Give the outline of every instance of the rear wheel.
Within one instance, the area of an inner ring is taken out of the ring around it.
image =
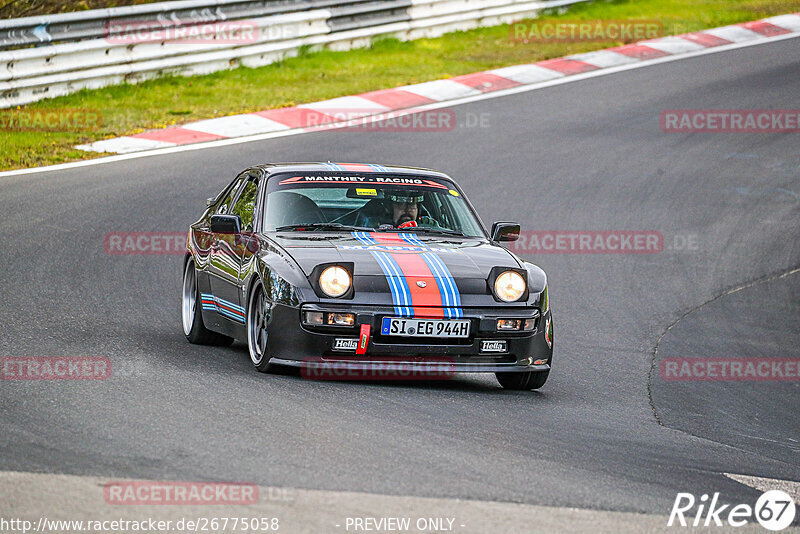
[[[202,306],[197,305],[200,301],[196,270],[193,261],[189,260],[186,265],[184,273],[182,296],[182,321],[184,333],[188,341],[194,344],[215,345],[227,346],[234,342],[233,338],[208,330],[204,325],[201,310]]]
[[[272,371],[275,366],[270,364],[270,359],[267,349],[267,344],[269,333],[267,324],[268,320],[267,314],[265,309],[266,303],[262,283],[257,283],[252,290],[248,300],[247,313],[247,336],[248,348],[251,360],[255,368],[261,372],[267,372]]]
[[[547,380],[549,375],[549,370],[545,371],[521,372],[496,373],[496,378],[503,388],[513,390],[533,390],[541,388]]]

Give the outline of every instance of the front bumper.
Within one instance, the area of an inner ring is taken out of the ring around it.
[[[330,365],[337,368],[351,367],[362,369],[366,366],[397,365],[422,372],[445,364],[452,372],[521,372],[549,370],[552,362],[552,337],[546,337],[546,328],[552,328],[550,310],[538,318],[532,331],[498,332],[496,328],[497,318],[532,318],[539,312],[534,309],[513,309],[497,307],[476,309],[464,308],[464,318],[471,321],[470,338],[456,340],[429,338],[393,338],[380,335],[381,318],[396,316],[392,307],[345,305],[338,306],[309,304],[296,308],[276,304],[270,309],[268,349],[272,363],[297,367],[309,364],[316,366]],[[355,313],[357,323],[352,327],[310,326],[301,324],[301,311],[331,311]],[[359,339],[361,325],[371,325],[365,354],[356,354],[355,350],[338,350],[333,347],[338,338]],[[504,340],[506,348],[503,352],[482,351],[483,341]]]

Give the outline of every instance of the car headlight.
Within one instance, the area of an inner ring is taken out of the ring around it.
[[[494,288],[496,296],[503,301],[508,302],[513,302],[519,299],[525,293],[526,287],[526,283],[523,277],[518,273],[514,271],[505,271],[495,278]]]
[[[350,274],[345,268],[338,266],[330,266],[323,270],[319,278],[319,285],[323,292],[327,295],[334,298],[344,295],[350,288],[352,283]]]

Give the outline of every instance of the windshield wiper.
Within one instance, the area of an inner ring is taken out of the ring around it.
[[[302,229],[323,230],[348,231],[372,231],[372,228],[344,225],[340,223],[331,222],[327,223],[323,222],[316,222],[314,223],[309,223],[289,225],[281,226],[276,228],[275,231],[286,231]]]
[[[407,232],[437,233],[454,236],[465,237],[463,233],[459,231],[446,229],[441,229],[426,227],[416,226],[418,227],[396,228],[387,229],[388,231]]]
[[[334,222],[316,222],[314,223],[308,223],[280,226],[275,229],[276,232],[283,231],[287,231],[303,229],[318,230],[351,231],[375,232],[376,228],[352,226]],[[461,237],[465,237],[463,233],[458,231],[446,229],[438,229],[426,227],[415,227],[401,228],[389,227],[389,225],[382,225],[376,230],[380,231],[407,232],[436,233]]]

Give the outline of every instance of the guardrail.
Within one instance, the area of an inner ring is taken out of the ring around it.
[[[381,1],[347,0],[185,0],[40,17],[0,20],[0,109],[63,95],[85,88],[97,88],[122,83],[133,83],[167,74],[190,76],[241,66],[258,67],[295,55],[301,47],[342,50],[369,45],[375,36],[392,36],[404,39],[438,36],[446,32],[504,23],[537,14],[541,9],[571,4],[586,0],[385,0]]]

